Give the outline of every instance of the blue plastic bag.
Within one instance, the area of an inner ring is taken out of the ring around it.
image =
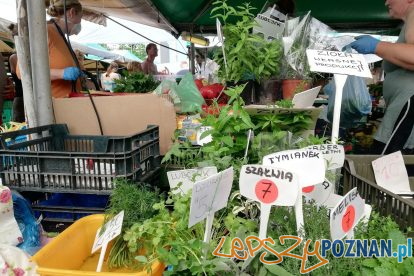
[[[348,76],[343,89],[343,93],[341,109],[340,127],[349,128],[360,122],[362,118],[371,112],[372,105],[371,98],[369,94],[368,89],[363,78],[355,76]],[[335,98],[335,88],[336,90],[334,78],[323,88],[325,94],[329,96],[328,103],[327,117],[330,122],[332,122],[333,118]]]
[[[35,218],[30,204],[22,195],[15,191],[12,192],[14,214],[15,218],[21,231],[23,235],[23,242],[18,245],[18,247],[26,252],[31,255],[33,255],[40,249],[41,245],[41,237],[42,229]]]

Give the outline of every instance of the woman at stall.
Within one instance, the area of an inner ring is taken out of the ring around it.
[[[385,78],[383,84],[383,95],[387,107],[385,114],[377,132],[374,137],[373,153],[378,154],[386,154],[401,150],[407,154],[414,154],[414,133],[413,129],[414,123],[414,2],[411,0],[386,0],[384,5],[388,8],[389,14],[392,18],[401,19],[404,23],[398,39],[396,43],[383,42],[371,36],[366,35],[358,37],[349,46],[363,54],[375,54],[383,58],[383,68],[385,72]]]
[[[78,0],[50,0],[47,9],[47,14],[53,18],[47,23],[49,59],[50,65],[51,91],[52,97],[59,98],[68,97],[71,92],[79,92],[81,88],[79,79],[81,72],[76,56],[65,35],[69,35],[77,34],[81,31],[82,6]],[[20,76],[19,68],[17,67],[16,73]]]
[[[107,69],[107,70],[103,75],[102,73],[101,80],[102,86],[105,91],[108,91],[113,92],[116,85],[115,82],[115,80],[120,79],[120,75],[117,72],[119,68],[118,64],[115,62],[111,62]]]

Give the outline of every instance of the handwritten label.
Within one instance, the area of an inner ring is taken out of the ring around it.
[[[376,181],[378,185],[396,194],[401,193],[405,193],[410,192],[409,180],[404,161],[401,151],[399,151],[382,157],[372,161],[372,164]]]
[[[244,165],[241,169],[239,182],[241,195],[264,204],[283,206],[293,206],[295,203],[298,196],[299,186],[298,178],[293,173],[286,170],[269,166],[253,165]]]
[[[109,243],[110,241],[116,237],[121,233],[123,220],[124,216],[124,211],[122,211],[118,214],[112,219],[106,223],[103,227],[104,231],[100,236],[101,231],[101,227],[97,230],[95,240],[92,249],[91,253],[93,254],[105,244]]]
[[[363,55],[359,54],[355,54],[336,51],[316,50],[307,49],[306,51],[308,60],[310,66],[310,70],[314,72],[320,72],[338,74],[360,76],[360,77],[373,78],[369,68],[367,63]]]
[[[180,193],[186,194],[189,190],[193,188],[195,182],[199,181],[215,174],[217,174],[217,167],[205,167],[203,168],[172,171],[167,172],[167,175],[170,187],[173,193]],[[177,187],[180,182],[181,185],[178,189]]]
[[[202,146],[211,142],[212,140],[212,135],[210,134],[205,137],[201,139],[201,136],[204,132],[212,129],[212,127],[208,126],[202,126],[197,130],[196,135],[196,144]]]
[[[343,197],[343,198],[335,207],[331,212],[330,219],[330,227],[332,240],[341,239],[347,235],[356,225],[363,217],[365,212],[365,202],[359,195],[357,188],[354,188]]]
[[[265,39],[270,40],[281,38],[284,30],[285,24],[282,22],[275,19],[271,17],[270,13],[270,9],[266,13],[262,14],[258,14],[255,20],[258,24],[256,24],[258,25],[253,27],[253,33],[258,33],[263,34]]]
[[[190,227],[203,220],[211,213],[213,213],[223,208],[227,205],[228,198],[230,194],[233,181],[234,172],[232,167],[214,175],[209,177],[196,183],[193,188],[190,208],[189,227]]]
[[[331,195],[334,191],[334,185],[330,182],[327,180],[323,181],[325,182],[316,185],[303,188],[302,187],[302,192],[305,197],[313,200],[319,205],[321,205],[328,206],[325,204]]]
[[[313,145],[308,147],[308,149],[317,150],[319,150],[322,154],[325,161],[326,167],[329,170],[331,170],[343,167],[344,162],[345,158],[345,153],[344,149],[342,145],[332,144],[324,144],[320,145]]]
[[[268,155],[263,158],[263,165],[272,166],[289,171],[296,174],[299,180],[300,187],[312,186],[323,182],[325,178],[325,162],[322,155],[320,151],[307,149],[302,149],[298,150],[292,150],[275,153]]]

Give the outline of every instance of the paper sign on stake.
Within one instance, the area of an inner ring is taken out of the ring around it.
[[[308,149],[319,150],[322,154],[325,161],[326,166],[327,170],[331,170],[336,169],[343,167],[344,162],[345,158],[345,154],[344,149],[342,145],[334,144],[323,144],[319,145],[314,145],[307,147]]]
[[[372,160],[372,164],[376,181],[378,185],[394,193],[399,194],[407,194],[411,193],[410,188],[409,180],[403,157],[400,151],[390,154],[386,155],[373,161]]]
[[[212,127],[208,126],[202,126],[197,130],[196,137],[196,144],[202,146],[211,142],[212,140],[212,135],[210,134],[205,137],[201,139],[201,137],[204,132],[212,129]]]
[[[305,197],[314,200],[317,205],[322,206],[326,206],[326,204],[325,204],[329,198],[334,192],[334,186],[330,181],[326,180],[324,182],[316,185],[302,188],[302,192]]]
[[[228,75],[228,68],[226,56],[225,51],[224,43],[224,39],[223,35],[222,26],[220,21],[217,17],[216,20],[216,26],[218,39],[221,44],[222,44],[222,48],[224,63],[225,64],[226,76]]]
[[[325,162],[322,155],[320,151],[315,150],[303,149],[297,150],[291,150],[275,153],[268,155],[263,158],[263,165],[272,166],[290,171],[296,174],[299,180],[300,187],[305,187],[315,185],[324,181],[325,177]]]
[[[189,190],[193,188],[195,182],[199,181],[215,174],[217,174],[217,167],[206,167],[202,168],[192,169],[172,171],[167,172],[167,175],[170,187],[173,193],[179,193],[186,194]],[[179,189],[175,189],[179,183],[183,183],[182,184]],[[196,181],[193,181],[193,177],[194,179]]]
[[[103,226],[104,230],[101,235],[101,227],[97,230],[94,243],[92,249],[91,254],[95,253],[98,249],[102,248],[99,259],[98,265],[96,271],[99,272],[101,271],[104,258],[107,246],[110,241],[116,237],[121,233],[124,215],[124,211],[122,211],[109,221]]]
[[[256,24],[258,25],[253,27],[253,33],[256,33],[263,34],[265,39],[268,40],[280,39],[282,36],[284,29],[285,24],[282,22],[276,19],[276,18],[278,18],[273,15],[274,10],[270,7],[266,12],[262,14],[258,14],[255,20],[258,24]],[[284,16],[284,15],[277,11],[277,15],[285,17]]]
[[[269,166],[255,165],[245,165],[241,168],[239,181],[240,189],[240,193],[247,198],[260,202],[261,206],[261,212],[259,238],[263,239],[266,238],[267,227],[271,208],[272,205],[279,206],[294,206],[298,197],[299,188],[298,177],[289,171]]]
[[[311,72],[322,72],[327,73],[347,75],[351,75],[369,78],[373,78],[367,62],[362,54],[355,54],[337,51],[316,50],[308,49],[307,48],[306,52]]]
[[[199,222],[210,216],[214,219],[214,213],[227,205],[228,200],[231,190],[234,175],[233,166],[215,175],[209,177],[196,183],[193,188],[190,209],[189,228]],[[205,242],[210,241],[210,235],[206,235],[211,232],[211,228],[212,218],[209,229],[206,227]],[[207,220],[207,227],[209,223]]]
[[[352,231],[359,221],[363,218],[365,211],[365,202],[359,195],[357,188],[354,188],[343,197],[343,198],[336,206],[331,212],[330,219],[330,224],[331,236],[332,240],[337,240],[341,239],[346,236]]]

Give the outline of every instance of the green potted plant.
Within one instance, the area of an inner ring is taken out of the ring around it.
[[[250,31],[258,24],[255,20],[255,16],[252,12],[254,8],[247,3],[234,7],[228,5],[226,0],[222,1],[214,1],[214,7],[212,11],[213,17],[217,18],[223,23],[224,47],[227,63],[227,71],[224,62],[224,57],[221,51],[216,53],[215,60],[220,66],[218,76],[227,81],[230,86],[243,83],[247,83],[245,90],[242,94],[242,98],[247,102],[254,101],[255,96],[251,92],[261,80],[269,78],[278,74],[282,55],[282,44],[280,40],[267,41],[261,36]]]
[[[282,85],[283,99],[293,99],[294,94],[311,88],[312,82],[312,77],[306,54],[306,49],[311,45],[311,38],[309,33],[311,18],[308,13],[297,26],[287,26],[285,30],[292,30],[286,34],[287,40],[291,43],[285,43],[284,47],[287,47],[284,58],[282,62]],[[293,24],[288,21],[288,24]]]

